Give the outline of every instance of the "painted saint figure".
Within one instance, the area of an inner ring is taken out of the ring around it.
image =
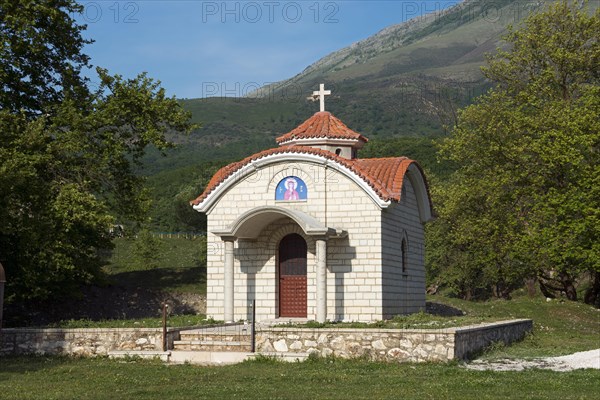
[[[285,183],[285,187],[287,188],[286,192],[284,194],[284,200],[299,200],[299,195],[296,189],[297,187],[297,182],[293,177],[292,179],[291,177],[286,179]]]
[[[307,200],[307,189],[306,185],[302,179],[296,176],[288,176],[280,180],[276,188],[275,200],[280,201],[303,201]]]

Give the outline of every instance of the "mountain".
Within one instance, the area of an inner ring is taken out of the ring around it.
[[[375,156],[405,155],[414,157],[437,176],[444,175],[443,168],[435,165],[434,147],[428,138],[441,136],[452,123],[456,110],[472,102],[474,98],[491,87],[479,69],[485,62],[485,53],[491,53],[502,44],[502,37],[509,24],[517,25],[524,17],[554,0],[535,1],[525,0],[466,0],[442,12],[431,14],[389,27],[372,36],[320,59],[292,78],[260,89],[244,98],[213,98],[181,100],[183,107],[191,111],[194,121],[202,123],[202,127],[186,137],[173,138],[179,145],[177,149],[169,151],[169,157],[160,157],[156,152],[148,155],[144,174],[151,176],[151,189],[164,204],[154,211],[154,221],[173,212],[173,204],[164,198],[175,199],[178,195],[191,198],[199,192],[218,166],[275,145],[274,137],[289,131],[311,116],[319,107],[305,99],[323,82],[334,94],[327,99],[327,108],[351,128],[371,139],[361,154]],[[596,9],[599,2],[595,2],[590,8]]]
[[[485,56],[503,44],[501,39],[508,24],[518,24],[521,19],[545,3],[519,0],[466,0],[442,12],[430,14],[389,27],[370,37],[322,58],[294,77],[260,89],[248,97],[260,97],[268,96],[276,101],[285,99],[291,92],[310,93],[324,81],[334,94],[327,107],[354,129],[368,136],[379,135],[421,135],[442,133],[444,124],[451,124],[454,109],[469,103],[477,96],[489,88],[480,70]]]
[[[334,94],[328,98],[327,108],[353,129],[371,138],[384,138],[392,136],[427,136],[444,134],[446,126],[451,126],[456,109],[470,103],[489,87],[480,70],[486,52],[493,52],[501,43],[501,38],[508,24],[517,23],[526,15],[545,3],[520,0],[466,0],[444,11],[423,16],[386,28],[372,36],[333,53],[317,61],[292,78],[260,89],[243,98],[213,98],[181,100],[182,105],[192,112],[194,122],[201,122],[203,126],[188,137],[173,138],[182,145],[165,160],[153,155],[147,173],[189,165],[194,160],[239,159],[252,152],[273,146],[275,137],[292,129],[316,111],[316,105],[305,100],[320,83],[325,83]]]
[[[427,14],[387,28],[372,36],[326,56],[316,62],[297,75],[287,80],[270,85],[250,94],[249,97],[270,95],[283,92],[293,86],[314,86],[317,81],[325,79],[332,84],[367,78],[369,80],[416,74],[463,81],[477,81],[482,78],[479,68],[483,61],[483,53],[495,49],[508,23],[513,22],[507,15],[514,15],[513,8],[523,6],[523,1],[511,0],[497,1],[493,3],[494,17],[489,2],[485,3],[480,0],[466,0],[448,9],[440,12]]]
[[[333,92],[326,107],[353,129],[369,137],[410,136],[426,136],[443,134],[447,126],[451,126],[456,109],[470,103],[476,97],[490,88],[479,69],[484,63],[484,55],[502,45],[501,38],[509,24],[518,24],[522,18],[552,0],[539,1],[517,0],[466,0],[444,11],[423,16],[386,28],[372,36],[333,53],[317,61],[292,78],[264,87],[241,98],[214,98],[182,100],[183,106],[192,112],[194,120],[203,122],[203,127],[184,142],[203,151],[212,148],[221,156],[220,150],[231,144],[240,144],[246,151],[256,143],[260,149],[273,144],[273,138],[292,129],[316,111],[316,105],[306,101],[306,97],[318,88],[318,83],[325,83]],[[238,151],[233,150],[232,157],[239,157]]]

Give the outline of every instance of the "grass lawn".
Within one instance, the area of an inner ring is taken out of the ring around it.
[[[135,239],[121,238],[114,240],[115,248],[105,269],[111,281],[127,286],[135,286],[172,292],[184,293],[188,292],[206,294],[206,266],[205,262],[206,240],[204,236],[193,239],[177,238],[167,238],[159,239],[158,258],[157,263],[160,267],[152,268],[146,268],[136,259],[134,249]]]
[[[162,328],[162,317],[149,318],[110,320],[93,321],[88,319],[70,320],[64,320],[47,326],[51,328],[77,329],[82,328]],[[194,315],[189,314],[187,315],[169,315],[167,321],[169,327],[188,327],[212,324],[222,322],[206,318],[204,314]]]
[[[566,373],[538,370],[515,372],[471,371],[452,364],[389,364],[331,359],[310,360],[303,363],[281,363],[269,360],[261,360],[223,367],[205,367],[189,365],[164,365],[157,362],[133,361],[116,361],[105,359],[33,358],[3,358],[0,367],[0,391],[2,399],[232,399],[402,399],[507,399],[595,399],[600,388],[600,370],[582,370]]]
[[[517,292],[512,300],[496,300],[484,302],[472,302],[433,295],[429,300],[447,304],[461,309],[466,312],[466,317],[478,316],[479,318],[493,320],[523,318],[533,319],[534,323],[534,332],[522,341],[507,347],[499,346],[485,353],[483,358],[521,358],[565,355],[580,351],[590,350],[600,348],[600,310],[584,303],[558,300],[547,302],[545,298],[539,296],[532,299]]]

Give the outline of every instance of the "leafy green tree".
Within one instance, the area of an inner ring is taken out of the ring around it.
[[[159,264],[162,241],[161,240],[153,236],[151,232],[146,229],[142,229],[138,233],[134,243],[134,248],[135,262],[142,269],[149,269],[158,268]]]
[[[66,295],[77,291],[80,285],[91,282],[100,275],[102,263],[101,250],[111,248],[110,231],[116,221],[144,221],[150,204],[143,186],[143,180],[134,173],[134,166],[139,163],[148,145],[162,150],[171,146],[166,137],[169,132],[190,130],[189,114],[183,111],[175,99],[167,97],[159,84],[143,74],[133,79],[111,76],[104,69],[96,68],[101,83],[96,91],[90,92],[78,74],[80,67],[87,65],[87,58],[78,52],[85,40],[81,38],[82,27],[75,24],[68,14],[82,9],[73,2],[64,0],[36,2],[23,0],[2,3],[1,41],[2,53],[2,71],[14,70],[12,75],[2,72],[2,92],[0,99],[0,258],[7,271],[7,294],[10,301],[35,299],[41,300],[53,295]]]
[[[71,0],[46,0],[42,1],[24,0],[0,0],[0,86],[0,103],[4,110],[18,111],[23,110],[28,113],[39,114],[47,104],[54,104],[64,99],[66,94],[85,96],[87,89],[84,84],[85,80],[80,74],[81,70],[89,67],[89,57],[82,53],[82,47],[93,42],[83,38],[81,34],[86,26],[77,24],[72,16],[82,12],[83,7]]]
[[[489,57],[484,73],[497,86],[460,113],[457,127],[441,147],[441,155],[460,166],[448,185],[438,195],[440,219],[429,229],[436,231],[432,236],[440,238],[439,232],[446,232],[445,239],[437,242],[440,247],[429,263],[450,281],[463,286],[462,294],[479,287],[505,297],[527,277],[537,277],[543,292],[548,296],[561,292],[574,301],[577,297],[577,280],[585,274],[592,274],[600,284],[600,180],[600,119],[600,14],[564,0],[528,17],[520,29],[510,29],[506,39],[510,46]],[[600,285],[595,284],[585,299],[594,304],[600,297]],[[469,282],[474,273],[480,275],[476,282]]]

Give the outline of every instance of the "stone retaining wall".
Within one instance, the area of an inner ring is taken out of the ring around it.
[[[86,356],[107,355],[109,351],[118,350],[162,350],[162,329],[140,328],[130,328],[114,329],[110,328],[94,329],[44,329],[22,328],[9,328],[1,330],[0,337],[0,355],[41,354]],[[168,344],[172,347],[172,341],[178,337],[179,329],[168,331],[167,338]]]
[[[364,357],[374,360],[387,361],[438,362],[465,358],[495,342],[509,343],[522,339],[526,333],[531,331],[533,324],[531,320],[512,320],[464,327],[435,330],[375,329],[355,329],[321,328],[317,329],[295,328],[260,328],[256,335],[256,350],[260,353],[274,353],[284,355],[288,353],[316,353],[321,356],[332,355],[345,358]],[[136,328],[110,329],[48,329],[11,328],[0,331],[0,355],[41,354],[91,356],[106,355],[111,351],[121,350],[156,351],[162,350],[162,329]],[[172,350],[174,340],[178,340],[182,331],[189,328],[171,328],[167,334],[168,348]]]
[[[515,320],[513,321],[507,321],[500,323],[484,324],[459,328],[455,329],[454,350],[454,358],[459,359],[465,359],[471,355],[480,351],[491,344],[497,342],[502,342],[506,344],[523,339],[525,335],[533,330],[533,320]]]
[[[327,329],[267,328],[257,333],[256,347],[258,352],[271,353],[315,353],[321,356],[333,355],[344,358],[366,357],[373,360],[387,361],[434,362],[462,359],[498,341],[508,343],[522,339],[532,328],[532,320],[513,320],[465,327],[434,330],[374,329],[343,329],[331,328]]]

